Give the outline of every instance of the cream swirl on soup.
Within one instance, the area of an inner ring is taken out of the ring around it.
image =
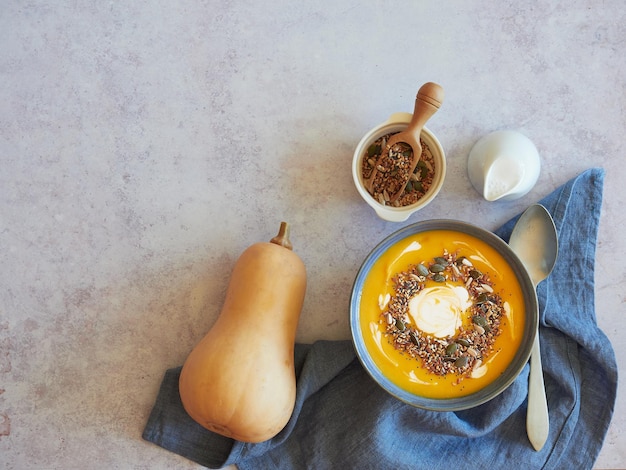
[[[468,291],[465,287],[446,283],[445,285],[428,287],[423,289],[410,299],[408,306],[408,313],[410,318],[418,328],[425,333],[441,338],[454,335],[463,322],[462,315],[472,304]]]

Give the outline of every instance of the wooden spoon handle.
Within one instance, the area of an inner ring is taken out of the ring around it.
[[[432,82],[427,82],[419,89],[416,97],[414,110],[412,118],[405,132],[413,134],[413,136],[419,143],[419,137],[422,129],[425,124],[440,107],[444,98],[444,89],[439,85]]]

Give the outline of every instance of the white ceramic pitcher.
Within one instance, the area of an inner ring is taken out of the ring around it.
[[[468,157],[468,176],[473,186],[487,201],[506,200],[512,200],[520,198],[529,192],[535,184],[538,178],[541,166],[538,152],[532,141],[519,132],[510,130],[504,130],[491,133],[481,138],[473,147]]]

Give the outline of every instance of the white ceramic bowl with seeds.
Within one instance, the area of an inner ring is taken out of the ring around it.
[[[424,127],[420,136],[432,155],[434,164],[434,173],[432,182],[426,192],[417,202],[407,205],[396,207],[388,203],[375,199],[366,187],[366,182],[363,176],[363,161],[367,156],[367,150],[380,138],[388,134],[403,131],[408,125],[411,120],[412,114],[408,113],[395,113],[386,121],[373,128],[361,139],[356,148],[353,156],[352,169],[353,180],[357,190],[365,202],[372,207],[378,216],[384,220],[394,222],[402,222],[407,220],[412,214],[426,206],[435,198],[443,185],[446,172],[446,163],[444,150],[438,139],[428,128]]]

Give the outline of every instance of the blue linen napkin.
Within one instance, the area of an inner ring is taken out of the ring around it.
[[[601,205],[604,173],[603,169],[590,169],[567,183],[540,201],[553,216],[559,235],[559,257],[551,276],[539,285],[540,335],[551,428],[548,440],[542,451],[536,452],[528,440],[525,429],[528,365],[511,386],[496,398],[476,408],[457,412],[433,412],[413,408],[390,396],[369,377],[356,358],[351,341],[319,341],[311,345],[297,343],[295,353],[297,380],[296,407],[288,424],[274,439],[258,444],[241,443],[206,430],[190,419],[182,407],[178,391],[179,368],[167,370],[142,438],[209,468],[219,468],[235,463],[240,470],[255,469],[447,469],[461,464],[478,470],[522,466],[526,468],[591,468],[599,453],[612,416],[617,390],[617,367],[611,343],[596,324],[594,298],[594,258]],[[495,233],[507,241],[518,216],[506,223]]]

